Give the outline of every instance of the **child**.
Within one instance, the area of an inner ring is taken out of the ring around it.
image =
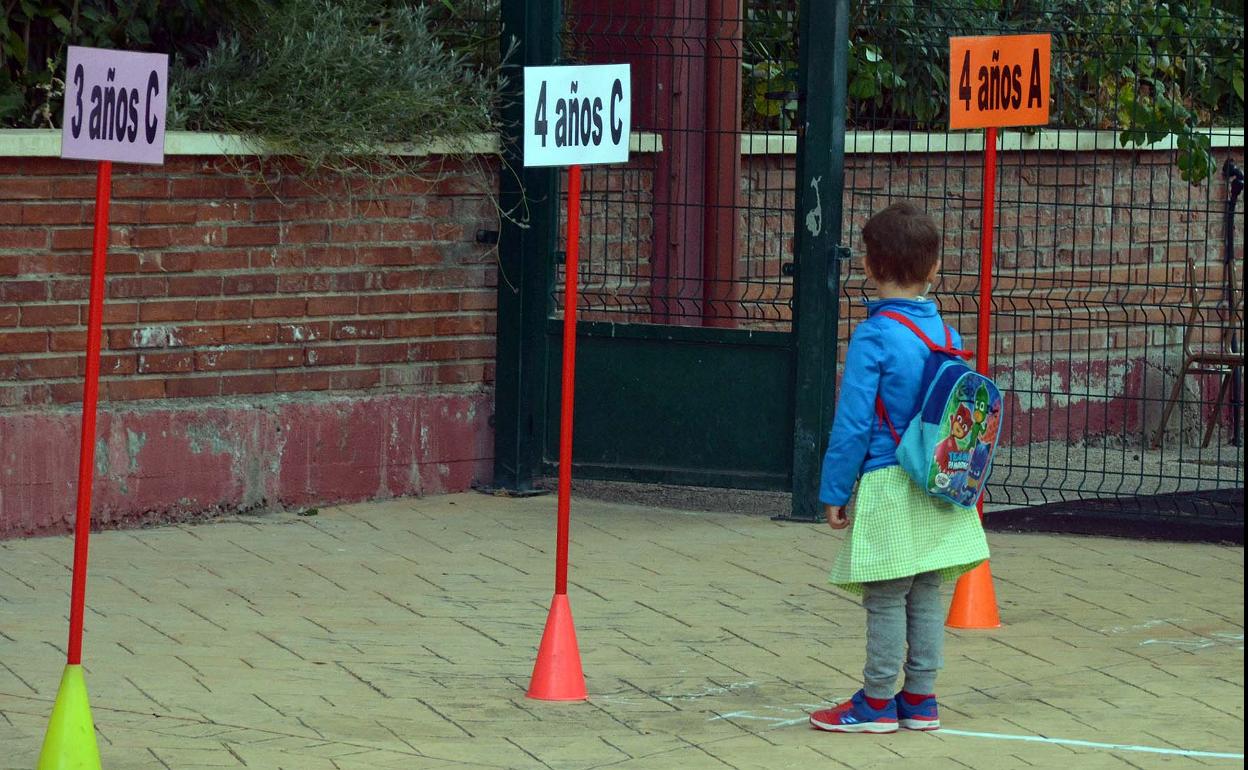
[[[860,474],[850,531],[832,568],[829,582],[862,596],[867,615],[867,645],[864,687],[844,704],[811,714],[811,726],[827,731],[887,733],[902,727],[926,731],[940,727],[934,690],[937,670],[941,666],[945,610],[939,583],[959,576],[989,558],[986,538],[975,510],[962,509],[926,494],[897,464],[895,438],[876,415],[877,395],[899,431],[909,424],[919,408],[921,379],[929,349],[911,330],[879,313],[888,310],[908,316],[930,339],[945,340],[945,326],[934,303],[924,296],[939,272],[941,235],[935,223],[913,203],[895,203],[872,217],[863,230],[865,272],[877,287],[879,298],[867,303],[869,317],[858,325],[850,341],[833,429],[823,464],[820,497],[829,525],[838,530],[851,525],[846,506]],[[901,693],[893,691],[903,658],[905,679]],[[962,339],[953,331],[953,345],[959,348]]]

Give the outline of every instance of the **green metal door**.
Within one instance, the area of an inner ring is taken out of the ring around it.
[[[815,517],[819,461],[830,417],[836,357],[837,261],[841,211],[847,2],[638,0],[579,0],[563,3],[506,1],[503,5],[503,46],[519,41],[516,64],[629,62],[633,72],[633,152],[629,164],[585,168],[582,200],[574,451],[574,472],[578,477],[794,491],[793,517]],[[557,464],[564,214],[561,173],[542,169],[502,175],[503,206],[528,212],[528,222],[507,222],[500,237],[499,352],[496,404],[496,485],[521,490]],[[521,168],[518,136],[508,136],[504,156],[511,168]]]

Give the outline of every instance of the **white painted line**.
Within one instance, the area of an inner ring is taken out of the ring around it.
[[[1211,758],[1218,758],[1244,760],[1246,756],[1242,753],[1216,752],[1152,747],[1135,745],[1095,742],[1072,739],[1049,738],[1041,736],[1021,735],[968,731],[946,728],[942,728],[935,733],[941,735],[955,735],[1006,740],[1047,743],[1119,751],[1129,751],[1156,754]]]

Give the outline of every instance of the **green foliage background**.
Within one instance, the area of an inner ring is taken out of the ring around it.
[[[497,0],[0,0],[0,127],[55,127],[60,121],[66,44],[162,51],[172,54],[172,124],[197,129],[239,132],[322,159],[367,149],[383,142],[440,139],[494,128],[498,87]],[[1124,147],[1145,144],[1171,134],[1178,136],[1180,172],[1193,183],[1213,172],[1208,135],[1197,128],[1244,124],[1244,4],[1242,0],[868,0],[853,3],[848,92],[850,124],[857,129],[944,130],[947,106],[947,38],[952,35],[1050,31],[1054,36],[1054,127],[1116,130]],[[797,0],[745,0],[744,125],[747,130],[790,130],[797,111]]]
[[[943,131],[947,122],[949,36],[1048,32],[1053,35],[1053,112],[1050,125],[1054,127],[1116,130],[1123,146],[1147,144],[1173,133],[1177,138],[1181,176],[1197,183],[1214,171],[1208,134],[1195,129],[1244,124],[1244,5],[1242,0],[1104,0],[869,0],[852,4],[848,83],[849,123],[857,129]],[[788,130],[795,116],[797,79],[796,0],[746,0],[745,127],[755,130]]]

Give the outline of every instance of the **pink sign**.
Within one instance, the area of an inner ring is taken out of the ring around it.
[[[143,53],[70,46],[68,52],[61,158],[102,160],[163,165],[166,109],[168,93],[168,58],[167,54]]]

